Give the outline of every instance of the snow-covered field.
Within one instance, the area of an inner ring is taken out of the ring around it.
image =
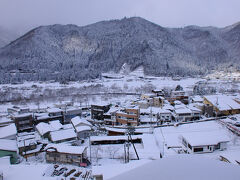
[[[41,106],[46,107],[64,101],[71,101],[79,104],[83,106],[89,105],[93,102],[100,102],[125,101],[132,98],[131,96],[126,96],[126,93],[131,93],[135,94],[148,93],[155,89],[174,89],[177,85],[181,85],[186,92],[190,95],[193,93],[194,86],[199,85],[205,89],[206,93],[210,93],[210,91],[219,92],[239,92],[240,83],[227,80],[220,80],[218,79],[208,80],[200,78],[182,78],[179,80],[174,80],[170,77],[155,77],[147,76],[143,78],[133,75],[128,76],[122,76],[122,78],[118,79],[105,78],[86,81],[74,82],[70,82],[67,84],[61,84],[57,82],[26,82],[22,84],[0,84],[0,112],[4,112],[7,108],[13,104],[27,105],[32,107]]]

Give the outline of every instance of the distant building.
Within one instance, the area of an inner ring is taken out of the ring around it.
[[[116,120],[117,124],[124,125],[135,126],[139,125],[140,115],[140,111],[138,107],[134,107],[130,108],[124,108],[126,109],[122,111],[118,111],[116,114]]]
[[[24,155],[25,155],[27,151],[29,151],[33,150],[37,148],[37,142],[36,138],[35,133],[31,132],[33,133],[19,133],[17,137],[17,145],[19,153],[19,154]]]
[[[173,115],[176,121],[188,121],[192,119],[192,111],[189,109],[185,107],[181,108],[175,109]]]
[[[191,97],[191,103],[203,103],[204,99],[200,96],[193,96],[195,97]]]
[[[163,90],[159,89],[152,90],[152,92],[157,96],[164,96],[164,94],[165,94]]]
[[[223,115],[228,115],[239,114],[240,112],[240,104],[234,100],[234,98],[230,96],[224,95],[211,95],[207,96],[204,96],[204,103],[207,107],[208,106],[212,107],[215,114],[216,115],[220,116]]]
[[[171,96],[165,99],[167,99],[172,105],[174,102],[174,101],[178,100],[185,104],[188,104],[189,96],[186,95],[185,91],[180,91],[181,90],[177,91],[173,91],[171,92]]]
[[[82,109],[80,108],[70,107],[72,108],[67,108],[64,114],[64,124],[72,122],[71,121],[71,119],[77,116],[81,116],[82,112]]]
[[[18,132],[31,131],[33,130],[33,115],[31,113],[27,113],[25,114],[17,115],[13,116],[13,119],[14,121]]]
[[[85,138],[89,137],[92,129],[92,124],[85,119],[81,118],[78,116],[77,116],[73,118],[72,117],[71,122],[74,128],[76,133],[77,133],[77,136],[80,140],[81,138]]]
[[[148,93],[150,94],[142,94],[141,97],[142,100],[152,98],[157,96],[153,93]]]
[[[108,112],[110,108],[110,105],[108,104],[97,104],[95,105],[91,105],[91,118],[93,119],[100,120],[104,120],[104,113]]]
[[[11,107],[7,109],[9,115],[10,114],[21,114],[30,113],[30,111],[29,107],[24,107],[15,106]]]
[[[158,112],[158,117],[161,123],[162,122],[171,122],[172,120],[172,112],[170,110],[164,109],[160,109],[159,114]]]

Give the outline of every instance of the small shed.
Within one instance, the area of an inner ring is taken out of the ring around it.
[[[10,160],[11,164],[15,164],[17,161],[17,154],[18,150],[16,141],[15,140],[1,139],[0,140],[0,157],[10,156]]]
[[[45,147],[46,154],[46,158],[47,162],[54,163],[66,163],[81,166],[86,166],[88,162],[87,157],[87,147],[85,146],[72,146],[64,144],[50,144]]]

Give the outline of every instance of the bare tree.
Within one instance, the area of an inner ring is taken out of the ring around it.
[[[115,146],[111,146],[107,148],[107,150],[109,154],[110,158],[114,159],[115,158],[115,154],[119,151],[119,148]]]
[[[98,161],[100,157],[99,153],[102,151],[102,147],[99,145],[94,145],[96,146],[92,146],[92,157],[95,158],[96,163],[98,166]]]

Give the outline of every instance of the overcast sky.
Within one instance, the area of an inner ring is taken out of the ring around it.
[[[214,26],[223,27],[240,21],[240,0],[0,0],[0,26],[18,31],[21,33],[25,32],[36,26],[54,24],[76,24],[81,26],[104,20],[119,19],[125,17],[139,16],[158,24],[162,26],[173,27],[180,27],[189,25],[210,26]]]

